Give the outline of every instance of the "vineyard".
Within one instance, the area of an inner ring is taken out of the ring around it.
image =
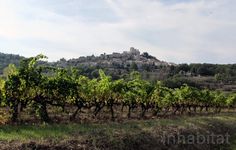
[[[145,118],[148,112],[152,116],[184,114],[209,113],[207,112],[219,113],[223,110],[234,110],[236,105],[236,93],[225,93],[218,91],[211,91],[207,89],[199,89],[185,85],[175,89],[168,88],[162,85],[160,81],[154,83],[143,80],[138,72],[133,72],[125,79],[112,80],[111,76],[107,76],[101,69],[99,72],[99,77],[91,79],[80,74],[80,71],[72,68],[68,69],[40,66],[40,60],[46,58],[46,57],[42,55],[22,60],[19,67],[15,67],[14,65],[10,65],[5,71],[8,75],[0,79],[0,98],[2,108],[7,108],[10,114],[9,121],[12,122],[18,122],[20,119],[21,113],[27,112],[29,116],[33,116],[37,117],[44,122],[51,122],[55,121],[49,115],[49,109],[57,109],[62,113],[67,114],[68,119],[72,121],[76,119],[82,112],[86,112],[95,118],[105,109],[110,114],[110,119],[115,120],[120,114],[125,113],[126,118],[131,118],[134,113],[140,117],[138,118]]]

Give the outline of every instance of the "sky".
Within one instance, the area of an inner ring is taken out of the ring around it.
[[[236,63],[236,0],[0,0],[0,52],[7,53],[19,54],[27,57],[36,55],[41,53],[49,57],[49,61],[56,61],[63,57],[67,59],[90,55],[99,55],[104,53],[121,52],[129,50],[130,46],[138,49],[142,52],[147,52],[161,60],[176,63]]]

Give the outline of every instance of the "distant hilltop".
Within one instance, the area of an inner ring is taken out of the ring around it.
[[[82,56],[78,58],[75,58],[67,60],[63,58],[55,62],[49,62],[46,64],[53,66],[66,68],[64,67],[76,67],[81,69],[86,68],[97,68],[106,69],[112,71],[117,71],[121,72],[126,71],[125,72],[133,70],[140,71],[145,71],[157,72],[160,67],[167,66],[175,65],[176,64],[166,63],[168,62],[158,60],[157,58],[151,55],[146,52],[142,53],[137,49],[133,47],[131,47],[129,51],[125,51],[122,53],[113,52],[112,54],[108,54],[104,53],[99,56],[90,55],[92,56]],[[9,65],[10,63],[14,64],[18,66],[21,59],[25,58],[18,55],[0,53],[0,74],[4,73],[3,72],[3,69]]]
[[[199,88],[217,89],[229,92],[236,92],[236,64],[206,64],[208,63],[201,64],[197,63],[193,64],[174,64],[159,60],[155,57],[151,55],[146,52],[141,53],[137,48],[131,47],[129,51],[125,51],[121,53],[115,52],[111,54],[107,54],[105,53],[98,56],[90,55],[92,56],[84,56],[77,58],[67,60],[63,58],[55,62],[40,62],[41,65],[58,68],[77,68],[80,75],[84,75],[90,78],[97,78],[99,75],[99,69],[104,70],[106,74],[111,76],[114,79],[125,78],[129,73],[133,71],[137,71],[141,73],[143,79],[152,80],[150,81],[162,80],[167,87],[176,88],[180,86],[185,83],[192,86]],[[0,52],[0,79],[4,74],[4,69],[10,64],[14,64],[19,67],[20,62],[24,57],[18,55],[10,54],[5,54]]]
[[[155,57],[150,55],[146,52],[145,52],[141,54],[139,50],[134,48],[135,47],[131,47],[129,51],[125,51],[122,53],[117,53],[115,52],[111,54],[101,54],[100,56],[96,56],[92,55],[92,56],[81,57],[74,59],[70,59],[67,61],[64,59],[59,59],[61,60],[56,62],[55,61],[54,66],[55,64],[60,67],[75,66],[93,66],[101,68],[111,68],[124,69],[128,69],[130,68],[136,70],[154,70],[158,68],[158,66],[165,66],[174,65],[160,60],[159,60]]]

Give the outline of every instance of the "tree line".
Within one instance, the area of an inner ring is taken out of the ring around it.
[[[173,75],[183,72],[187,73],[191,73],[193,75],[210,76],[214,76],[218,74],[223,75],[226,77],[231,77],[236,76],[236,64],[209,64],[205,63],[201,64],[195,63],[191,63],[193,64],[180,64],[175,66],[171,66],[171,71],[169,72]]]
[[[0,75],[4,73],[3,72],[4,68],[8,66],[10,64],[14,64],[18,66],[19,65],[19,61],[24,58],[18,55],[9,54],[5,54],[0,52]]]
[[[164,86],[160,81],[153,83],[146,80],[143,80],[138,72],[132,72],[126,79],[121,79],[113,80],[111,76],[106,75],[102,70],[99,70],[99,78],[92,78],[92,79],[80,74],[79,70],[72,68],[68,69],[49,67],[40,64],[39,62],[46,57],[42,55],[37,55],[39,56],[23,59],[18,67],[11,65],[5,70],[7,74],[4,78],[0,79],[0,98],[2,107],[7,107],[10,109],[11,119],[12,122],[18,122],[20,113],[29,107],[34,113],[30,115],[34,115],[39,116],[42,121],[47,122],[52,121],[48,112],[49,107],[60,107],[64,112],[68,107],[65,106],[75,107],[76,109],[71,116],[67,116],[72,120],[76,118],[79,114],[80,110],[85,109],[91,109],[95,117],[104,109],[108,109],[113,120],[116,116],[115,109],[120,106],[120,112],[127,108],[127,117],[130,118],[134,109],[140,109],[140,117],[145,117],[146,111],[152,111],[153,116],[161,113],[165,114],[169,112],[173,114],[177,113],[182,114],[186,112],[195,113],[204,111],[208,112],[210,109],[216,112],[220,112],[222,108],[234,109],[236,105],[236,93],[227,94],[217,91],[211,91],[207,89],[198,89],[185,84],[179,88],[172,89]]]

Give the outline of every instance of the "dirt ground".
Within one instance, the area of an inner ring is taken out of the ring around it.
[[[0,150],[95,150],[168,150],[215,150],[219,149],[223,150],[227,150],[231,149],[231,143],[224,142],[217,144],[210,142],[199,143],[195,142],[189,144],[186,140],[187,139],[176,142],[179,135],[186,137],[190,135],[196,136],[201,135],[207,136],[211,134],[218,135],[224,135],[229,132],[230,136],[230,141],[236,141],[236,117],[236,113],[231,112],[229,116],[226,112],[225,118],[229,117],[234,119],[224,120],[216,119],[218,114],[207,113],[200,114],[168,115],[164,117],[160,115],[153,117],[151,112],[148,111],[145,118],[139,118],[140,110],[135,110],[133,111],[130,119],[127,119],[127,110],[120,114],[119,108],[116,108],[115,115],[116,113],[116,120],[111,121],[109,111],[105,109],[97,116],[95,117],[91,114],[90,110],[84,110],[78,114],[77,118],[72,123],[69,117],[67,116],[75,110],[68,111],[61,114],[61,110],[50,109],[49,114],[56,114],[50,116],[54,124],[68,124],[73,123],[78,124],[104,124],[104,127],[98,130],[84,134],[80,134],[80,132],[76,132],[67,139],[52,139],[50,138],[39,140],[32,139],[27,141],[15,140],[8,141],[0,140]],[[171,122],[163,125],[156,125],[142,126],[140,129],[135,126],[132,127],[133,132],[123,132],[123,123],[129,123],[130,120],[134,120],[139,124],[148,124],[150,120],[157,123],[166,119],[172,120]],[[40,120],[35,117],[28,117],[30,116],[27,111],[21,114],[22,124],[32,125],[36,124],[40,124]],[[111,129],[109,135],[106,131],[109,125],[109,122],[115,122],[117,127],[121,127],[115,130]],[[199,116],[202,116],[203,120],[193,122],[188,122],[188,118],[186,121],[186,117],[194,119],[194,118],[199,119]],[[182,120],[181,123],[175,121],[176,118]],[[219,116],[224,119],[224,114]],[[211,115],[216,117],[211,119]],[[183,125],[187,122],[187,126]],[[59,111],[60,113],[54,113]],[[203,121],[206,123],[201,123]]]
[[[112,135],[108,135],[105,131],[106,129],[104,128],[93,133],[85,134],[75,133],[71,139],[67,140],[60,139],[62,140],[47,139],[42,141],[38,141],[32,140],[27,142],[13,141],[0,141],[0,149],[3,150],[95,150],[93,149],[102,150],[218,150],[216,149],[226,150],[230,149],[230,144],[223,142],[219,144],[213,143],[200,143],[194,142],[189,144],[187,141],[183,141],[176,143],[175,139],[176,140],[179,134],[186,137],[190,135],[207,135],[211,134],[218,135],[224,135],[225,133],[229,133],[231,137],[235,136],[236,131],[236,127],[234,123],[211,119],[207,121],[207,124],[192,125],[185,127],[180,124],[173,124],[158,126],[154,126],[148,129],[138,129],[134,132],[130,132],[125,133],[121,132],[113,132]],[[233,139],[229,139],[232,141]]]

